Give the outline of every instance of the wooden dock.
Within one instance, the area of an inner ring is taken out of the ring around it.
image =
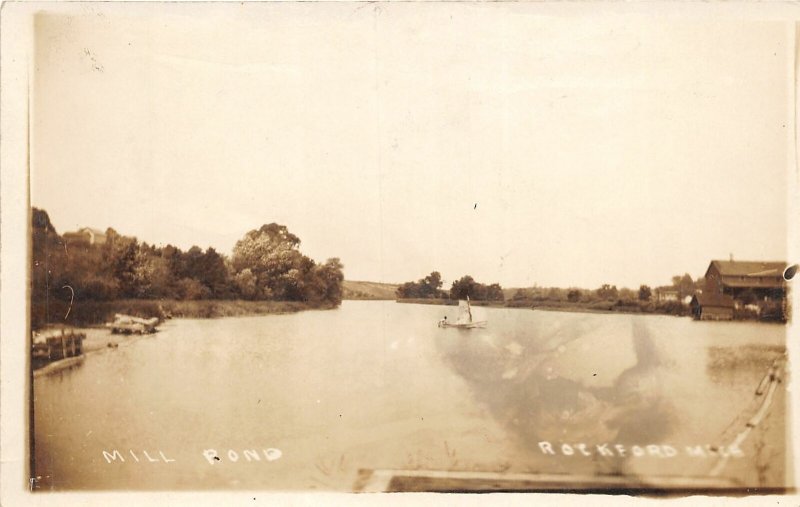
[[[46,363],[63,359],[81,356],[83,353],[83,341],[86,337],[84,333],[80,333],[68,328],[62,328],[58,329],[52,329],[40,332],[34,332],[32,350],[32,360],[36,363]]]

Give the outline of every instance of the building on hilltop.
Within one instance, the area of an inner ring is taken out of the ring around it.
[[[64,241],[68,244],[76,244],[101,245],[106,243],[107,238],[106,233],[97,229],[85,227],[73,232],[67,232],[62,235]]]

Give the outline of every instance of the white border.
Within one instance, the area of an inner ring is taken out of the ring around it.
[[[487,503],[518,504],[610,503],[619,504],[656,502],[661,500],[620,496],[500,494],[456,495],[430,494],[388,494],[374,495],[243,492],[141,493],[30,493],[25,489],[27,464],[27,393],[26,366],[27,330],[26,292],[28,199],[27,158],[27,111],[28,73],[33,46],[32,13],[40,9],[69,11],[83,6],[74,3],[44,2],[4,2],[0,11],[0,505],[100,505],[148,503],[178,505],[252,505],[269,501],[287,505],[311,505],[336,503],[406,505],[424,503],[471,505]],[[575,16],[638,15],[688,19],[724,17],[793,20],[800,20],[800,4],[786,2],[698,3],[543,2],[526,4],[531,11],[543,15]],[[800,175],[795,147],[800,138],[796,127],[798,115],[795,104],[788,104],[788,116],[796,120],[787,133],[792,141],[787,166],[789,201],[789,260],[800,262]],[[796,504],[795,496],[741,498],[702,497],[705,505]],[[798,324],[788,326],[790,364],[800,364]],[[793,421],[800,419],[800,400],[795,378],[790,388]],[[669,499],[674,504],[696,505],[700,497]],[[793,24],[787,28],[787,36],[796,49],[797,30]],[[793,456],[800,456],[800,437],[793,431]],[[794,322],[800,318],[800,306],[796,296],[793,302]],[[795,484],[800,484],[798,465],[794,463]],[[796,55],[790,55],[789,65],[796,69]],[[795,73],[789,79],[797,97]]]

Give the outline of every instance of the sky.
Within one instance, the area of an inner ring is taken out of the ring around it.
[[[392,282],[414,281],[437,269],[448,283],[468,273],[480,281],[509,287],[668,284],[675,274],[702,275],[711,259],[786,260],[787,243],[787,174],[793,43],[785,23],[726,18],[697,20],[634,15],[561,16],[542,13],[529,4],[482,3],[458,4],[281,3],[277,4],[75,5],[69,10],[39,14],[36,19],[32,109],[31,204],[47,211],[59,234],[85,226],[113,229],[152,244],[212,247],[227,255],[245,232],[275,221],[301,238],[301,251],[319,261],[339,256],[347,279]]]

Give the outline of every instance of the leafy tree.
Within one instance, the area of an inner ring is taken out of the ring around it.
[[[685,296],[694,294],[695,287],[695,283],[690,274],[686,273],[684,275],[672,276],[672,282],[673,288],[675,288],[679,293],[680,298],[684,298]]]
[[[141,249],[137,254],[133,270],[134,280],[134,285],[136,292],[135,296],[141,298],[148,298],[169,297],[174,294],[174,282],[173,275],[169,268],[169,264],[164,258],[152,254],[146,249]]]
[[[272,223],[263,226],[259,229],[248,232],[243,239],[238,241],[233,249],[232,263],[237,273],[247,268],[256,276],[256,282],[260,296],[264,297],[268,294],[272,297],[278,299],[300,299],[296,293],[299,289],[297,285],[298,278],[296,273],[289,274],[290,270],[296,269],[303,257],[297,249],[300,243],[299,238],[289,232],[285,226]]]
[[[410,299],[419,297],[419,284],[412,282],[407,282],[400,285],[396,290],[396,294],[398,298],[403,299]]]
[[[421,297],[436,297],[443,284],[441,274],[437,271],[433,271],[432,273],[424,278],[420,281]]]
[[[118,234],[114,230],[109,228],[107,235],[107,239],[103,249],[103,256],[104,262],[110,268],[110,272],[116,283],[119,288],[120,296],[125,297],[135,297],[137,294],[137,280],[135,272],[137,261],[142,259],[137,256],[139,246],[136,238],[122,236]]]
[[[617,299],[618,295],[618,291],[615,285],[604,284],[600,288],[595,291],[599,299],[608,300]]]
[[[636,293],[632,290],[628,288],[624,287],[618,290],[618,297],[623,300],[627,301],[631,301],[635,299],[636,297]]]
[[[204,285],[195,279],[189,278],[184,278],[177,282],[177,290],[178,294],[181,299],[190,300],[208,299],[211,294],[210,290]]]
[[[512,297],[512,301],[520,301],[524,300],[529,299],[532,297],[531,291],[526,289],[517,289]]]
[[[315,302],[320,301],[338,305],[341,301],[341,285],[343,280],[342,265],[338,259],[330,259],[321,266],[317,266],[314,261],[299,252],[300,240],[284,226],[272,223],[247,233],[244,238],[236,243],[231,260],[231,266],[236,274],[248,269],[255,278],[255,290],[249,287],[249,275],[236,280],[240,290],[246,286],[246,293],[254,293],[254,297],[267,299],[309,301]]]
[[[571,289],[570,291],[569,289],[567,296],[567,300],[570,302],[578,302],[580,298],[580,291],[576,289]]]
[[[649,301],[651,297],[652,293],[651,289],[649,286],[645,285],[641,285],[639,289],[638,295],[638,299],[641,301]]]
[[[398,298],[436,298],[440,296],[442,283],[441,275],[438,271],[434,271],[430,274],[416,282],[407,282],[399,286],[396,292]]]
[[[343,269],[344,267],[339,258],[330,258],[322,265],[315,267],[315,278],[322,281],[322,287],[324,287],[322,300],[330,304],[339,305],[342,299],[342,283],[344,279]]]
[[[199,274],[196,278],[207,287],[215,298],[225,298],[230,296],[230,290],[229,275],[225,260],[223,256],[216,252],[214,248],[209,247],[202,256],[200,260],[200,265],[201,269]]]
[[[496,283],[488,286],[477,282],[469,275],[465,275],[460,279],[453,282],[450,291],[450,299],[464,299],[468,296],[473,300],[496,301],[504,301],[504,295],[501,286]]]
[[[451,299],[465,299],[469,296],[476,300],[474,286],[475,288],[476,283],[472,277],[467,274],[460,279],[453,282],[450,291]]]
[[[245,268],[234,276],[234,283],[240,296],[249,300],[255,299],[259,296],[259,292],[256,277],[249,268]]]
[[[502,288],[497,282],[488,286],[486,292],[486,299],[490,301],[504,301],[505,297]]]

